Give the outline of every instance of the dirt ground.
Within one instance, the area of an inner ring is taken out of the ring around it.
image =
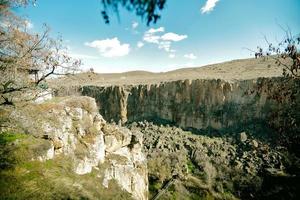
[[[110,73],[102,74],[86,72],[75,75],[71,75],[67,77],[63,77],[49,81],[50,85],[62,85],[66,86],[70,85],[98,85],[102,86],[115,85],[129,85],[150,84],[189,79],[189,80],[200,79],[221,79],[232,82],[239,80],[243,80],[254,79],[260,77],[276,77],[282,75],[282,67],[276,65],[274,59],[270,58],[269,59],[261,58],[259,59],[249,59],[235,60],[223,63],[210,65],[201,67],[189,68],[183,68],[176,70],[167,72],[155,73],[144,71],[133,71],[121,73]]]

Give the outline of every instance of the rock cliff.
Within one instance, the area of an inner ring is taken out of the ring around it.
[[[269,90],[268,85],[264,83],[265,79],[249,80],[230,82],[222,80],[213,80],[189,80],[168,82],[159,84],[155,84],[132,86],[110,86],[106,87],[94,86],[84,86],[80,89],[83,95],[94,97],[99,104],[100,112],[106,120],[113,120],[117,122],[121,119],[121,123],[145,120],[164,122],[177,125],[183,128],[191,128],[201,130],[216,130],[225,132],[229,130],[235,130],[242,131],[249,126],[259,129],[260,124],[266,123],[266,118],[274,103],[268,99],[267,93],[263,90],[258,94],[253,92],[259,86]],[[280,80],[274,78],[270,80],[275,82]]]
[[[108,124],[99,113],[94,99],[89,97],[69,97],[56,99],[36,105],[36,104],[29,105],[23,108],[12,110],[9,115],[17,127],[11,127],[11,130],[1,130],[4,131],[19,130],[19,132],[26,130],[27,134],[34,136],[38,140],[33,151],[30,160],[35,161],[35,160],[44,162],[62,157],[68,159],[73,172],[79,175],[84,175],[94,172],[103,186],[109,189],[110,181],[115,180],[121,188],[131,194],[134,199],[144,200],[148,198],[148,189],[147,166],[145,157],[142,152],[143,144],[141,135],[133,134],[126,128],[112,124]]]

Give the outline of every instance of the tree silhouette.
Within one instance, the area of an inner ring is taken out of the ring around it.
[[[52,39],[49,35],[49,28],[45,27],[44,33],[38,34],[33,34],[28,31],[28,22],[11,12],[11,6],[21,6],[30,3],[26,0],[19,0],[17,1],[1,1],[0,8],[1,17],[0,32],[0,70],[1,74],[0,79],[0,104],[12,105],[15,99],[21,100],[25,99],[24,94],[33,93],[40,87],[47,77],[54,75],[64,75],[75,72],[80,64],[79,60],[72,59],[61,44],[61,39]]]
[[[277,82],[270,80],[265,80],[258,84],[257,91],[258,94],[266,92],[271,100],[275,101],[277,105],[275,111],[271,112],[269,122],[274,131],[278,133],[278,142],[300,157],[300,116],[299,109],[300,111],[300,54],[299,50],[300,44],[300,34],[296,35],[292,35],[291,31],[280,26],[284,31],[285,35],[281,41],[276,44],[270,43],[265,36],[265,40],[267,44],[267,48],[258,47],[254,57],[263,57],[267,59],[272,59],[278,67],[282,67],[283,71],[282,72],[283,77]],[[268,86],[269,90],[266,90],[266,85]]]
[[[13,98],[19,97],[21,99],[20,95],[34,89],[42,83],[47,78],[53,75],[59,75],[68,74],[74,72],[80,64],[80,61],[71,59],[67,54],[61,43],[61,39],[56,40],[49,37],[49,29],[45,27],[45,31],[41,34],[35,34],[29,33],[27,25],[25,20],[15,15],[11,10],[12,8],[26,6],[29,4],[34,4],[37,0],[0,0],[0,15],[1,19],[0,30],[0,69],[1,73],[0,82],[0,104],[13,104]],[[105,23],[109,23],[109,15],[113,13],[118,15],[120,6],[142,18],[142,20],[146,20],[147,25],[157,22],[160,17],[160,12],[164,7],[166,0],[99,0],[103,7],[102,14]],[[30,75],[34,75],[34,80],[30,79]]]
[[[160,13],[164,8],[166,1],[167,0],[101,0],[102,5],[103,9],[101,13],[105,22],[105,23],[109,24],[110,21],[109,14],[114,13],[118,15],[119,11],[119,8],[122,7],[126,9],[131,12],[134,12],[137,16],[142,18],[142,20],[146,20],[147,25],[149,25],[153,22],[154,23],[156,23],[159,18],[161,17]]]

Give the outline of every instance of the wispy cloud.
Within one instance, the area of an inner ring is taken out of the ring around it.
[[[161,36],[162,41],[163,40],[170,41],[176,41],[174,42],[180,41],[187,38],[187,35],[179,35],[175,33],[170,32],[168,33],[167,33]]]
[[[160,36],[156,35],[155,33],[159,32],[158,31],[154,29],[151,28],[151,29],[145,32],[144,35],[143,39],[145,42],[158,44],[160,39]]]
[[[164,32],[165,30],[165,28],[164,27],[160,27],[156,29],[152,28],[150,28],[147,32],[151,34],[151,33]]]
[[[176,33],[169,32],[162,35],[165,31],[165,29],[164,27],[160,27],[156,29],[152,28],[145,32],[144,35],[143,40],[148,43],[158,44],[157,45],[159,49],[161,49],[165,50],[167,52],[174,52],[176,51],[171,48],[172,44],[172,42],[177,42],[185,39],[189,36],[185,35],[180,35]]]
[[[137,47],[140,48],[144,46],[144,43],[140,41],[137,43]]]
[[[201,9],[201,13],[203,14],[208,13],[212,11],[213,11],[214,8],[219,1],[220,0],[207,0],[205,4]]]
[[[169,54],[169,58],[175,58],[175,54]]]
[[[138,27],[139,23],[134,21],[133,23],[132,21],[132,29],[136,29]]]
[[[125,44],[127,43],[121,44],[121,43],[117,37],[114,37],[116,38],[101,40],[96,40],[92,42],[86,42],[85,45],[96,49],[98,50],[101,56],[106,57],[121,57],[129,54],[130,50],[130,44]]]
[[[158,45],[158,48],[161,49],[165,50],[167,52],[173,52],[176,50],[171,49],[171,42],[169,41],[160,41]]]
[[[196,56],[192,53],[188,54],[185,54],[184,57],[192,60],[197,59],[197,56]]]

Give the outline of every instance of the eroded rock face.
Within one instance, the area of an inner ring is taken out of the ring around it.
[[[100,164],[104,162],[105,158],[105,145],[102,132],[100,132],[100,134],[95,137],[93,142],[89,144],[86,144],[87,150],[86,148],[86,152],[89,154],[83,157],[84,158],[76,159],[75,164],[76,162],[75,172],[78,174],[84,174],[89,173],[93,170],[91,169],[96,166],[100,163]]]
[[[32,106],[31,110],[34,115],[28,112],[15,111],[13,115],[20,123],[24,123],[23,128],[29,121],[31,123],[28,131],[34,133],[36,137],[43,138],[47,143],[47,148],[43,151],[39,157],[32,159],[42,161],[53,159],[57,156],[66,156],[71,158],[74,172],[81,175],[91,173],[93,169],[98,170],[99,177],[103,177],[103,185],[108,187],[110,179],[116,180],[120,187],[132,194],[133,198],[141,200],[147,199],[148,195],[148,189],[147,166],[145,157],[142,151],[142,137],[135,135],[127,128],[107,123],[98,112],[98,108],[94,99],[89,97],[69,97],[61,100],[57,103],[49,103]],[[99,170],[99,168],[104,168],[104,170]],[[39,132],[36,131],[39,126]]]
[[[38,160],[42,162],[46,160],[49,160],[54,158],[54,151],[55,153],[54,149],[54,145],[51,143],[50,147],[44,154],[37,157],[37,161]]]
[[[143,140],[141,135],[131,133],[129,129],[123,127],[108,125],[106,125],[104,129],[105,136],[106,152],[106,158],[110,164],[108,168],[105,171],[103,182],[104,187],[108,187],[109,180],[115,179],[119,183],[121,187],[127,191],[132,194],[135,199],[144,200],[148,199],[148,180],[147,165],[146,158],[142,151],[143,147]]]
[[[144,200],[148,199],[148,191],[145,190],[145,188],[148,188],[148,177],[146,160],[145,155],[141,152],[142,146],[142,140],[138,140],[129,146],[122,147],[108,155],[108,159],[110,160],[111,164],[109,168],[105,170],[105,174],[103,182],[104,186],[108,187],[108,182],[112,179],[117,180],[120,184],[122,188],[131,193],[132,193],[134,198]]]
[[[184,81],[176,81],[159,84],[132,86],[111,86],[107,87],[85,86],[82,89],[82,94],[94,97],[100,105],[103,101],[105,103],[100,106],[100,112],[106,120],[110,120],[126,122],[130,122],[144,120],[158,120],[172,123],[184,128],[207,129],[214,129],[218,130],[239,127],[259,121],[265,123],[265,118],[268,110],[271,104],[267,99],[267,95],[262,92],[258,96],[251,93],[257,85],[258,80],[248,80],[232,82],[228,82],[221,80],[186,80]]]

